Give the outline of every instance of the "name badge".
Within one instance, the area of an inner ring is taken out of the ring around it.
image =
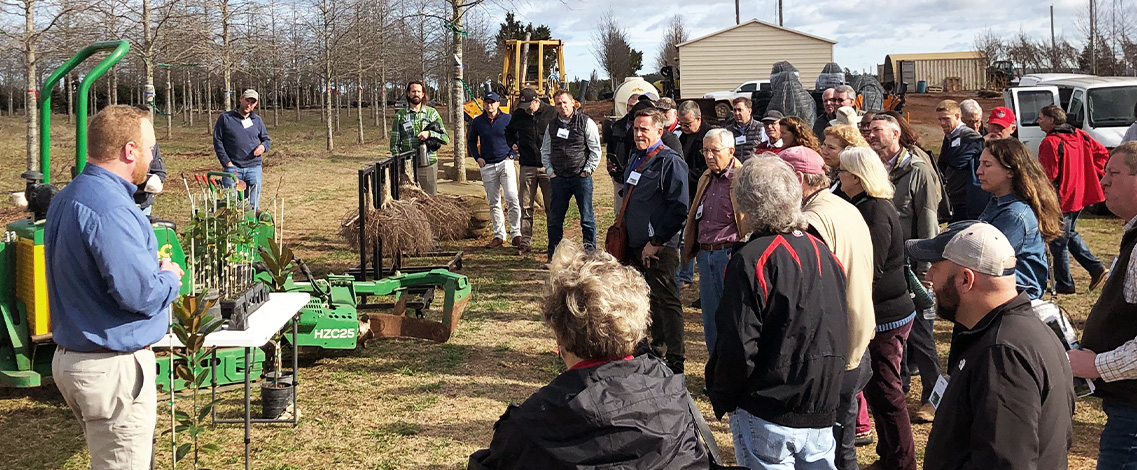
[[[634,185],[638,184],[641,174],[638,172],[634,171],[632,172],[631,172],[627,180],[627,183],[634,186]]]
[[[567,139],[569,136],[569,130],[566,128],[559,128],[557,132],[557,136],[558,138]]]
[[[241,122],[244,129],[247,129],[253,126],[253,122],[250,118],[246,118],[241,121]]]
[[[938,410],[938,407],[948,384],[948,380],[944,375],[940,375],[932,392],[929,397],[929,401],[934,408]]]
[[[704,206],[705,205],[701,204],[697,207],[695,217],[697,219],[701,219],[703,215]]]
[[[739,145],[744,144],[747,142],[746,136],[745,135],[735,136],[735,146]]]
[[[405,121],[402,126],[405,131],[410,132],[412,129],[412,122],[408,121]]]
[[[961,138],[956,138],[951,141],[950,146],[954,148],[960,146],[961,142]]]

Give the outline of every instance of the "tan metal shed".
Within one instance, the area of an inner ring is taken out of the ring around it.
[[[881,82],[902,81],[909,84],[909,91],[914,92],[918,81],[924,81],[930,86],[943,86],[946,78],[959,77],[964,90],[982,90],[986,84],[986,59],[984,53],[980,51],[956,52],[913,54],[891,54],[886,57],[879,76]]]
[[[798,69],[803,86],[807,89],[811,89],[825,64],[833,61],[833,48],[835,41],[753,19],[740,24],[679,44],[680,85],[682,98],[701,98],[706,92],[733,90],[744,82],[754,80],[768,80],[773,64],[780,61],[789,61]]]

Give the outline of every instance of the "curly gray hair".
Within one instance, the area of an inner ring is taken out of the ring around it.
[[[788,163],[772,154],[765,153],[747,160],[734,178],[732,193],[737,203],[736,210],[740,210],[746,218],[749,230],[757,234],[786,233],[806,228],[805,219],[801,212],[802,194],[801,185],[793,169]]]
[[[599,249],[589,254],[585,253],[580,244],[572,240],[564,240],[558,246],[551,259],[543,303],[542,316],[544,323],[550,327],[565,350],[583,359],[604,359],[621,358],[632,354],[635,345],[645,337],[651,322],[650,313],[649,288],[643,276],[633,268],[622,265],[611,255]]]

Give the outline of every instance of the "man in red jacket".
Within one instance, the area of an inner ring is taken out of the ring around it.
[[[1059,106],[1052,105],[1041,108],[1038,120],[1039,127],[1048,134],[1040,144],[1038,158],[1044,170],[1056,188],[1064,216],[1064,230],[1062,235],[1049,243],[1050,250],[1053,256],[1054,286],[1058,293],[1071,294],[1075,292],[1067,254],[1071,254],[1091,275],[1090,290],[1097,288],[1107,278],[1108,270],[1102,262],[1096,258],[1076,231],[1076,223],[1082,209],[1105,200],[1100,182],[1109,154],[1106,148],[1083,131],[1066,123],[1066,114]]]

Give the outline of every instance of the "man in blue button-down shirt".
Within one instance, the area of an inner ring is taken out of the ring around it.
[[[155,358],[149,347],[165,335],[169,321],[167,308],[178,295],[183,270],[174,263],[157,259],[158,245],[149,223],[132,199],[138,185],[145,181],[155,142],[153,126],[146,111],[128,106],[109,106],[95,116],[89,126],[88,163],[81,173],[52,200],[47,216],[44,238],[47,282],[53,337],[58,346],[52,365],[54,380],[66,401],[85,429],[92,469],[149,469],[156,415]]]

